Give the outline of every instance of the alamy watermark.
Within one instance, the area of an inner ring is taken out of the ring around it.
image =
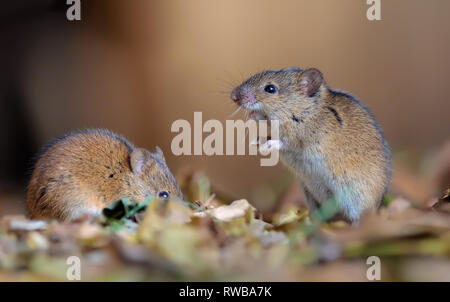
[[[377,256],[371,256],[367,258],[366,263],[368,265],[370,265],[366,273],[366,278],[371,281],[377,281],[381,280],[381,261],[379,257]]]
[[[69,6],[66,12],[66,16],[69,21],[77,21],[81,20],[81,0],[66,0],[66,4],[69,5]]]
[[[75,256],[71,256],[66,259],[66,263],[68,266],[66,273],[66,278],[71,281],[77,281],[81,280],[81,261],[79,257]]]
[[[369,21],[377,21],[381,20],[381,0],[366,0],[367,5],[371,5],[370,6],[367,11],[366,16]]]
[[[77,21],[81,20],[81,0],[66,0],[66,4],[69,5],[69,6],[66,12],[66,16],[69,21]],[[366,12],[366,16],[369,21],[381,20],[381,0],[366,0],[366,4],[370,6]]]
[[[279,138],[279,120],[274,120],[270,121],[264,120],[254,121],[256,120],[226,120],[225,126],[218,120],[209,120],[203,123],[202,112],[194,112],[194,123],[193,128],[187,120],[177,120],[172,123],[171,130],[174,133],[178,133],[172,140],[171,147],[172,153],[177,156],[184,155],[220,155],[218,156],[246,155],[247,137],[248,139],[248,155],[257,155],[259,153],[264,156],[260,162],[261,166],[273,166],[277,164],[279,160],[279,150],[283,147]],[[268,132],[270,127],[270,136]],[[207,133],[206,137],[202,136]]]

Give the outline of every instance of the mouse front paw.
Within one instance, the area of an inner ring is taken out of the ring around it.
[[[273,151],[274,150],[282,150],[284,147],[284,145],[281,140],[274,140],[270,139],[265,142],[265,143],[260,145],[259,150],[262,154],[267,154]]]
[[[258,136],[257,138],[251,141],[250,140],[250,145],[261,146],[267,142],[267,141],[271,139],[267,137]]]

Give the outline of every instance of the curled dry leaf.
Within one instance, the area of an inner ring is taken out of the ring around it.
[[[11,216],[9,217],[5,217],[3,221],[4,228],[8,231],[33,231],[42,230],[46,228],[48,224],[47,222],[39,220],[27,220],[22,216]]]
[[[440,199],[444,201],[450,202],[450,188],[448,188],[441,197]]]
[[[287,226],[293,227],[308,217],[309,214],[307,209],[300,209],[296,206],[292,205],[286,207],[281,211],[278,213],[274,215],[272,222],[275,227],[280,228],[282,227],[286,229],[286,230],[290,228]]]
[[[399,198],[396,198],[390,202],[387,208],[387,213],[388,211],[389,216],[393,216],[399,214],[403,212],[407,209],[411,207],[411,202],[401,197],[397,197]]]
[[[47,250],[49,247],[49,242],[47,238],[41,234],[37,232],[33,231],[34,232],[30,232],[27,237],[27,244],[31,249],[42,250]]]
[[[240,199],[242,200],[237,200],[228,205],[221,206],[216,208],[193,214],[198,217],[204,217],[209,215],[215,218],[224,222],[229,222],[237,218],[246,216],[249,211],[254,212],[255,208],[248,203],[248,201],[244,199]]]
[[[434,198],[430,199],[428,203],[428,207],[441,212],[445,212],[450,213],[450,189],[447,189],[439,199],[438,198]]]

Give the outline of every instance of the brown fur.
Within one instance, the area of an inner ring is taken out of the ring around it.
[[[91,213],[98,214],[102,208],[119,199],[125,197],[141,202],[148,195],[158,196],[159,192],[166,191],[175,196],[182,198],[182,194],[177,183],[168,168],[161,150],[157,146],[156,153],[151,153],[144,149],[136,148],[124,138],[106,130],[87,130],[80,132],[69,134],[49,145],[43,152],[35,166],[27,193],[27,208],[29,217],[33,219],[42,218],[55,218],[61,220],[73,219],[85,213]]]
[[[281,160],[299,176],[300,183],[310,208],[315,209],[332,197],[336,199],[343,215],[348,221],[357,221],[363,213],[377,208],[390,182],[391,172],[390,152],[381,129],[370,111],[361,103],[350,95],[329,89],[324,80],[321,72],[316,69],[301,69],[294,68],[276,71],[267,71],[254,75],[233,90],[231,97],[236,103],[252,113],[257,119],[280,120]],[[270,94],[264,89],[268,85],[273,85],[277,88],[276,93]]]

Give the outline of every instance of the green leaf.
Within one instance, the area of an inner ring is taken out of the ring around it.
[[[394,196],[392,194],[386,193],[383,197],[382,202],[383,206],[387,206],[394,200]]]
[[[152,196],[148,196],[144,201],[138,203],[127,198],[123,198],[111,204],[104,208],[102,212],[104,216],[108,219],[114,219],[119,220],[132,218],[138,212],[145,210],[149,203],[155,198]]]

